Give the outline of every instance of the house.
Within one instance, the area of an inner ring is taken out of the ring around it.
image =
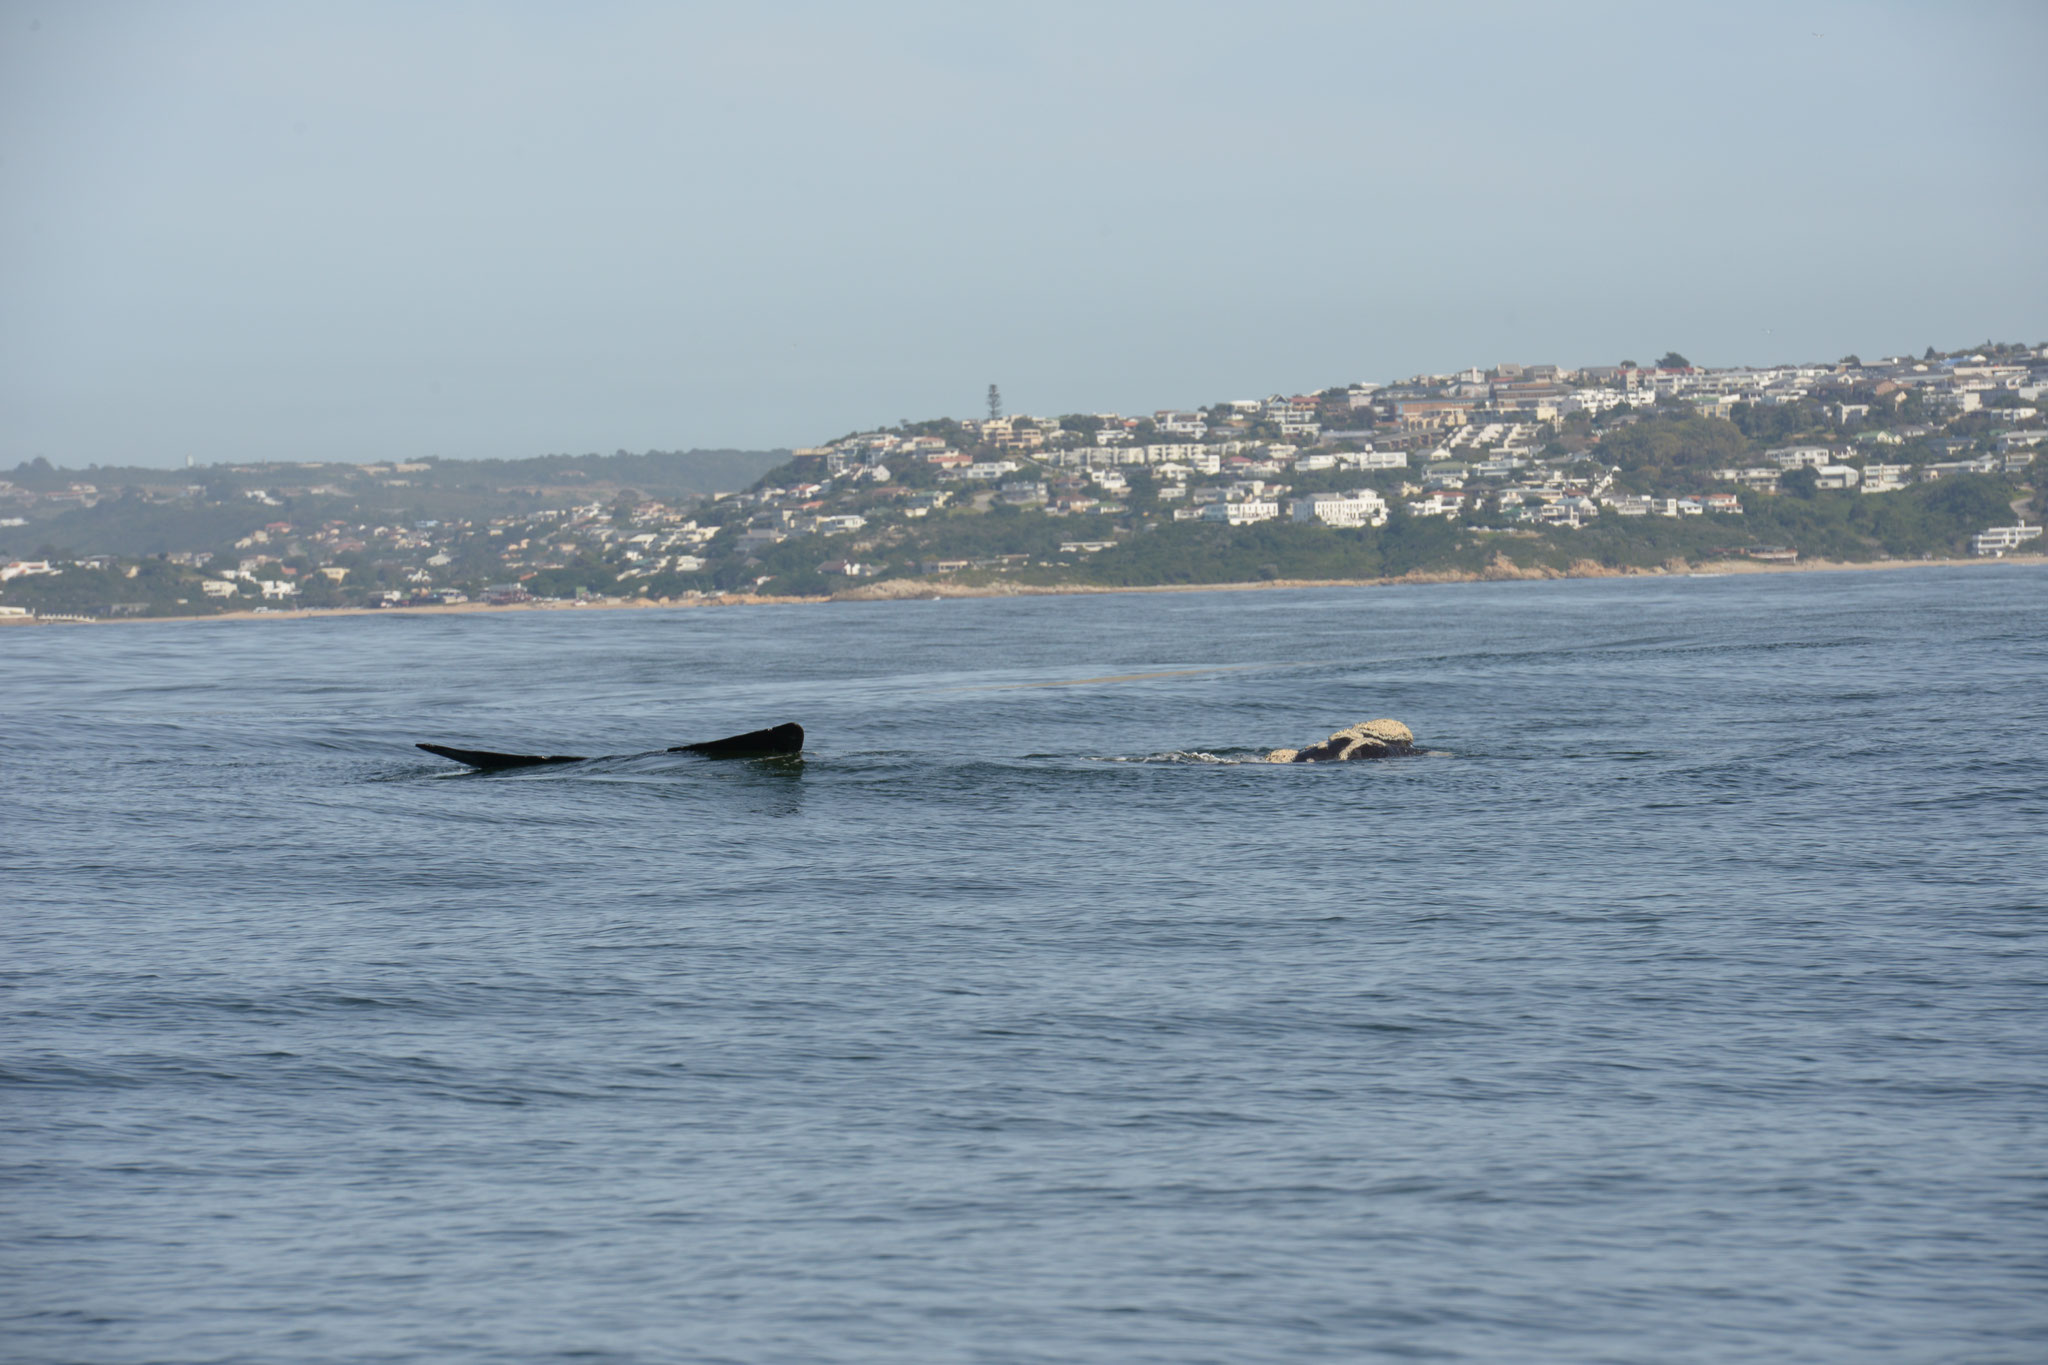
[[[1833,463],[1833,452],[1827,447],[1798,446],[1772,449],[1765,452],[1765,456],[1780,469],[1787,470],[1804,466],[1816,468]]]
[[[1326,492],[1293,499],[1290,505],[1292,519],[1296,522],[1318,522],[1327,526],[1353,528],[1384,525],[1389,516],[1389,508],[1381,496],[1371,490],[1357,490],[1349,493]]]
[[[1203,520],[1222,522],[1232,526],[1237,526],[1277,519],[1280,514],[1279,502],[1262,497],[1238,502],[1221,501],[1210,503],[1201,510]]]
[[[1748,467],[1744,468],[1722,468],[1714,471],[1715,478],[1722,481],[1736,483],[1763,492],[1777,492],[1780,485],[1780,471],[1773,467]]]
[[[1418,516],[1455,516],[1462,510],[1464,499],[1462,492],[1454,490],[1438,490],[1417,501],[1407,502],[1406,507],[1411,514]]]
[[[1998,472],[2002,463],[1997,457],[1987,455],[1975,459],[1958,461],[1931,463],[1921,468],[1921,481],[1932,481],[1950,475],[1979,473],[1986,474]]]
[[[1833,464],[1816,467],[1815,488],[1821,490],[1844,490],[1854,487],[1860,482],[1861,472],[1853,466]]]
[[[1335,456],[1338,468],[1363,471],[1378,469],[1406,469],[1410,463],[1406,451],[1369,449],[1355,452],[1338,452]]]
[[[1861,492],[1867,494],[1895,491],[1904,488],[1911,479],[1912,466],[1904,464],[1879,464],[1865,464],[1862,471]]]
[[[1261,414],[1264,419],[1273,423],[1282,435],[1304,435],[1313,438],[1319,434],[1318,405],[1312,396],[1298,395],[1290,398],[1275,394],[1262,403]]]
[[[1537,508],[1534,519],[1539,523],[1577,529],[1597,515],[1597,510],[1589,500],[1581,497],[1567,497]]]
[[[1739,498],[1735,494],[1727,492],[1718,492],[1705,494],[1700,500],[1706,513],[1728,515],[1740,515],[1744,510]]]
[[[1972,537],[1972,553],[1978,556],[1991,557],[2002,557],[2005,553],[2018,549],[2027,542],[2041,537],[2044,531],[2041,526],[2029,526],[2023,523],[2008,527],[1992,527]]]

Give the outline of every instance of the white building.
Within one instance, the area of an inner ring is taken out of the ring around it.
[[[1327,492],[1292,499],[1291,518],[1297,522],[1316,522],[1335,527],[1353,528],[1384,525],[1390,513],[1384,498],[1370,490],[1359,490],[1348,493]]]
[[[1772,461],[1778,468],[1787,470],[1804,466],[1816,468],[1834,463],[1833,451],[1826,447],[1801,446],[1771,449],[1765,452],[1766,458]]]
[[[1406,504],[1408,511],[1416,516],[1455,516],[1463,509],[1464,499],[1461,492],[1441,490],[1430,494],[1420,501],[1412,501]]]
[[[17,577],[61,574],[61,569],[45,561],[12,561],[0,567],[0,581],[10,580]]]
[[[2023,523],[2009,527],[1993,527],[1972,537],[1972,551],[1977,556],[2000,557],[2010,551],[2019,549],[2025,543],[2040,537],[2044,533],[2041,526],[2028,526]]]
[[[1261,498],[1237,502],[1214,502],[1201,509],[1201,515],[1204,520],[1221,522],[1236,526],[1277,519],[1280,513],[1278,502]]]
[[[1907,486],[1912,476],[1912,466],[1904,464],[1867,464],[1862,471],[1861,492],[1867,494],[1895,491]]]
[[[1746,468],[1724,468],[1715,470],[1715,477],[1722,481],[1738,483],[1758,491],[1773,492],[1778,491],[1780,480],[1779,470],[1774,467],[1750,467]]]
[[[1406,452],[1398,450],[1363,450],[1355,452],[1336,452],[1337,468],[1363,471],[1378,469],[1406,469],[1410,463]]]
[[[1843,490],[1854,487],[1860,482],[1861,475],[1859,470],[1852,466],[1835,464],[1829,464],[1816,467],[1815,488],[1822,490]]]

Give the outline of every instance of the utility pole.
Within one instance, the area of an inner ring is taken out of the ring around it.
[[[1002,416],[1002,402],[998,386],[992,382],[988,387],[987,398],[988,419],[992,422],[1000,420]]]

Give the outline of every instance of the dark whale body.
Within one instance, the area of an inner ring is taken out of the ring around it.
[[[796,757],[802,753],[805,731],[794,722],[706,742],[675,746],[659,752],[694,754],[711,759],[751,759]],[[491,770],[588,761],[588,756],[519,754],[467,749],[419,741],[417,748],[481,770]]]

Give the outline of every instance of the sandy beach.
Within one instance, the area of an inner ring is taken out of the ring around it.
[[[1108,593],[1175,593],[1549,580],[1573,578],[1659,578],[1791,573],[1873,572],[1910,569],[2048,565],[2048,554],[2015,554],[2002,557],[1838,562],[1821,560],[1789,564],[1742,560],[1718,560],[1697,564],[1676,560],[1658,567],[1614,569],[1581,560],[1568,571],[1520,568],[1499,557],[1486,571],[1416,572],[1401,576],[1359,579],[1280,579],[1225,583],[1134,586],[987,584],[962,584],[948,580],[898,579],[849,587],[828,597],[735,594],[683,599],[642,598],[545,601],[500,605],[479,603],[371,608],[241,610],[208,615],[104,618],[83,621],[0,616],[0,626],[120,625],[220,621],[277,622],[365,615],[439,615],[550,611],[670,610],[771,605],[825,605],[841,602],[915,601],[992,597],[1089,595]]]

